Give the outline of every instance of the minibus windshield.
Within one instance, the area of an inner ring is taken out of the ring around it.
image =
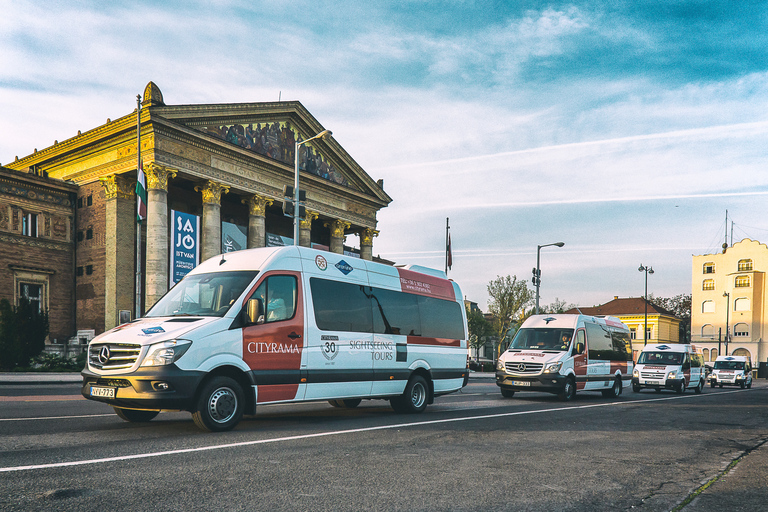
[[[258,271],[232,271],[190,275],[184,278],[166,293],[144,316],[149,317],[198,316],[211,316],[220,317],[224,315],[257,275]]]
[[[674,365],[681,365],[684,354],[682,353],[648,351],[641,353],[638,360],[638,364]]]
[[[740,361],[716,361],[713,369],[724,370],[744,370],[744,362]]]
[[[517,349],[526,349],[549,350],[564,351],[568,349],[574,330],[565,328],[524,328],[519,330],[514,339],[510,348]]]

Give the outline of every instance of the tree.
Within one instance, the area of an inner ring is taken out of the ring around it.
[[[570,309],[577,307],[575,304],[571,304],[567,303],[563,300],[556,298],[554,302],[548,305],[541,307],[540,310],[541,313],[556,314],[561,314]]]
[[[492,333],[491,325],[479,309],[471,310],[468,306],[467,311],[467,318],[469,333],[469,337],[468,342],[470,347],[476,350],[477,357],[479,360],[479,349],[483,346],[485,342],[484,338]]]
[[[648,298],[649,302],[668,311],[681,320],[679,328],[679,337],[680,343],[690,343],[691,338],[690,334],[691,322],[691,310],[692,298],[691,294],[680,294],[670,298],[659,297],[655,297],[651,294]]]
[[[11,370],[17,367],[27,367],[31,359],[43,351],[49,327],[48,316],[47,312],[41,312],[27,300],[22,299],[18,306],[13,306],[4,298],[0,303],[0,369]]]
[[[534,298],[533,292],[529,290],[526,281],[518,281],[516,276],[508,276],[503,277],[499,276],[487,285],[487,290],[490,297],[488,305],[489,312],[493,315],[492,329],[500,345],[503,342],[513,324],[519,322],[526,306],[530,305]]]

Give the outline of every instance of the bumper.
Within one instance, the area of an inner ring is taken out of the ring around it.
[[[539,391],[553,393],[559,393],[563,390],[566,380],[566,376],[558,374],[547,374],[535,376],[516,376],[497,371],[496,374],[496,383],[498,387],[518,391]]]
[[[141,368],[129,374],[111,375],[106,376],[93,373],[87,367],[81,373],[83,380],[81,392],[85,398],[105,403],[117,407],[130,409],[169,410],[193,410],[196,391],[206,373],[181,370],[173,364],[167,367]],[[106,388],[114,388],[114,398],[92,396],[91,388],[95,386]]]
[[[745,385],[749,383],[747,379],[737,379],[719,380],[714,378],[710,378],[708,382],[712,385],[733,386],[741,386],[743,382]]]
[[[649,389],[666,389],[675,390],[679,387],[681,383],[684,383],[684,379],[667,379],[663,381],[643,381],[641,382],[639,378],[632,377],[632,382],[633,388],[638,389],[648,388]]]

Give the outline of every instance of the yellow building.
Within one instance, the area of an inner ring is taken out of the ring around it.
[[[642,350],[643,346],[648,343],[679,343],[680,319],[670,312],[648,301],[646,310],[646,302],[644,298],[620,298],[616,296],[613,300],[602,305],[593,307],[583,307],[571,309],[566,313],[578,313],[595,316],[613,316],[618,318],[629,327],[633,353],[633,360],[637,360],[637,353]],[[646,312],[647,310],[647,331],[645,331],[646,321]]]
[[[718,354],[751,356],[754,367],[768,359],[768,344],[766,338],[768,310],[765,297],[766,293],[765,272],[768,268],[768,246],[752,239],[745,239],[725,249],[719,254],[692,256],[692,308],[691,331],[692,342],[703,349],[705,361],[714,361]]]

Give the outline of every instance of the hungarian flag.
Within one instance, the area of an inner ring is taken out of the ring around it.
[[[147,213],[147,197],[146,178],[143,169],[143,163],[139,163],[136,188],[137,202],[137,221],[142,221],[146,219]]]

